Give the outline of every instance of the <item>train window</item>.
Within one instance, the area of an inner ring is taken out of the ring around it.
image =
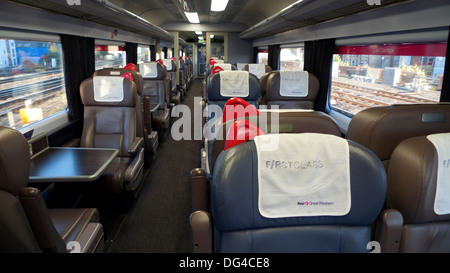
[[[39,121],[55,114],[66,110],[67,106],[64,77],[62,48],[61,43],[53,42],[32,41],[8,39],[0,39],[0,125],[14,128],[19,130],[23,127]]]
[[[138,53],[137,51],[138,58],[137,63],[150,62],[151,55],[150,48],[149,46],[138,46]]]
[[[302,72],[304,65],[304,48],[302,47],[294,47],[292,48],[281,48],[280,53],[280,70],[301,70]]]
[[[120,68],[126,66],[126,52],[124,46],[108,45],[95,45],[95,69],[98,70],[104,68]]]
[[[406,44],[384,45],[354,46],[342,46],[337,48],[333,57],[331,94],[330,103],[333,109],[345,114],[351,116],[366,108],[377,106],[405,103],[439,103],[445,64],[446,43],[430,43],[428,44]]]
[[[257,63],[259,64],[263,64],[268,65],[268,50],[259,50],[257,56]]]

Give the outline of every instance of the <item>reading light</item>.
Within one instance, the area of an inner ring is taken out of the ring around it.
[[[198,35],[202,35],[204,33],[201,31],[196,31],[194,32]]]
[[[224,11],[227,5],[229,0],[212,0],[211,3],[211,11],[215,11],[217,12]]]
[[[186,16],[190,23],[200,23],[199,19],[198,14],[197,12],[184,12]]]
[[[212,34],[211,33],[210,38],[214,38],[214,34]]]

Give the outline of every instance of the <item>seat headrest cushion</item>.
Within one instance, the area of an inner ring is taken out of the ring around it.
[[[134,107],[137,101],[137,97],[136,86],[134,82],[130,80],[119,76],[116,81],[112,84],[108,83],[109,84],[98,83],[97,86],[99,89],[105,88],[105,95],[110,91],[112,92],[112,99],[108,101],[98,98],[102,96],[100,93],[95,94],[95,89],[94,78],[85,79],[80,85],[80,93],[82,101],[85,106],[111,106],[130,107]],[[102,77],[102,82],[107,82],[114,77],[102,76],[97,76],[95,78]]]
[[[130,73],[136,85],[137,90],[139,97],[142,93],[143,85],[143,79],[141,73],[135,71],[130,69],[118,68],[104,68],[94,72],[93,77],[98,76],[112,76],[114,77],[121,76],[125,73]]]
[[[0,126],[0,189],[8,192],[16,196],[21,187],[27,187],[30,167],[30,152],[27,140],[25,138],[20,132],[11,128]]]
[[[228,96],[221,96],[221,77],[221,73],[217,73],[212,75],[208,77],[207,81],[207,85],[208,101],[222,101],[226,102],[232,97]],[[260,94],[260,88],[259,79],[253,74],[248,73],[248,95],[244,97],[238,96],[231,96],[234,97],[240,97],[248,102],[254,102],[259,98]],[[230,73],[235,73],[244,72],[246,71],[230,71]]]
[[[272,73],[268,76],[267,83],[266,97],[268,101],[296,101],[300,100],[313,101],[317,98],[319,92],[320,84],[318,79],[314,74],[308,73],[307,82],[308,80],[308,86],[307,90],[303,90],[300,88],[296,89],[296,81],[289,81],[293,84],[290,90],[294,90],[294,95],[298,90],[302,90],[301,96],[290,95],[286,93],[282,90],[283,84],[281,74],[290,74],[294,75],[307,73],[308,72],[296,71],[289,71],[283,72],[277,71]],[[286,81],[283,83],[286,84]]]
[[[406,139],[397,145],[392,154],[387,172],[388,180],[388,191],[386,201],[388,208],[397,209],[403,214],[404,224],[437,221],[450,220],[450,213],[440,215],[436,213],[435,209],[437,193],[441,194],[444,192],[443,199],[448,201],[448,193],[445,189],[448,184],[448,179],[444,181],[444,191],[438,186],[438,167],[448,171],[448,159],[439,159],[439,154],[434,144],[425,136],[419,136]]]
[[[358,144],[348,141],[349,147],[351,207],[350,211],[344,216],[311,216],[276,218],[267,218],[262,216],[258,209],[258,160],[255,142],[251,140],[221,152],[215,164],[211,188],[211,209],[216,228],[220,231],[229,231],[253,228],[261,228],[279,226],[325,224],[369,225],[375,220],[381,209],[385,200],[386,188],[386,174],[380,160],[369,150]]]

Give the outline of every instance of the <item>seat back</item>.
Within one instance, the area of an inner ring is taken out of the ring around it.
[[[261,79],[262,75],[263,75],[266,73],[272,72],[272,68],[270,66],[263,64],[247,64],[243,66],[242,70],[248,71],[253,74],[257,76],[258,79]]]
[[[386,186],[386,176],[382,164],[376,156],[367,149],[360,145],[335,136],[319,134],[281,134],[260,136],[252,140],[242,143],[222,152],[217,160],[211,184],[211,210],[214,228],[214,244],[215,252],[283,252],[369,252],[366,248],[371,239],[371,225],[379,213],[385,200]],[[286,152],[280,157],[268,155],[272,160],[267,160],[262,142],[278,137],[278,149],[272,151],[278,152],[282,150]],[[322,155],[333,155],[337,146],[347,153],[339,153],[327,160]],[[324,188],[331,185],[342,187],[339,194],[330,195],[324,190],[334,192],[339,188]],[[274,197],[273,192],[279,187],[280,191]],[[323,146],[336,142],[340,145]],[[307,155],[320,155],[313,159]],[[313,178],[322,178],[313,183]],[[283,204],[284,200],[294,201]],[[282,203],[269,203],[276,200]],[[301,185],[309,186],[304,190]],[[339,166],[339,172],[333,166]]]
[[[215,66],[219,66],[220,67],[224,70],[226,71],[231,70],[237,70],[236,66],[232,65],[234,64],[227,63],[221,62],[223,63],[213,63],[212,65],[208,65],[208,66],[206,70],[206,78],[212,74],[212,71]]]
[[[177,69],[175,61],[171,59],[162,59],[163,63],[166,67],[166,69],[168,77],[171,81],[171,88],[172,90],[176,89],[177,82],[176,81],[176,75]]]
[[[390,157],[396,146],[402,141],[411,137],[444,132],[450,132],[450,104],[406,104],[404,105],[398,105],[375,107],[364,110],[356,114],[352,119],[349,125],[346,137],[351,140],[361,144],[374,152],[380,159],[387,169]]]
[[[25,212],[17,196],[20,189],[27,186],[30,167],[30,153],[27,141],[21,133],[11,128],[0,126],[0,223],[0,235],[1,239],[0,252],[5,253],[27,253],[31,252],[36,253],[41,251],[34,236]]]
[[[237,70],[237,69],[234,65],[222,62],[219,63],[211,59],[208,65],[205,70],[205,76],[202,83],[202,96],[204,100],[207,100],[208,99],[207,94],[207,82],[208,78],[212,73],[214,68],[217,67],[218,67],[224,70],[224,71],[231,70]]]
[[[80,147],[106,148],[111,148],[119,150],[118,157],[102,175],[106,178],[105,187],[112,193],[117,194],[121,194],[124,189],[128,191],[134,191],[140,183],[142,177],[144,162],[144,157],[143,138],[136,135],[136,104],[137,98],[136,86],[134,82],[122,77],[99,76],[86,79],[80,84],[80,93],[82,101],[84,105],[84,116],[83,129],[80,143]]]
[[[107,77],[98,76],[86,79],[80,84],[80,93],[85,112],[84,117],[83,130],[80,145],[82,147],[109,148],[119,149],[119,157],[127,157],[131,156],[128,150],[136,139],[136,107],[137,95],[135,82],[121,77],[114,77],[115,82],[118,84],[114,86],[116,95],[103,99],[100,95],[103,89],[109,89],[110,85],[107,84],[113,77]],[[109,90],[104,90],[106,95]]]
[[[318,95],[320,86],[318,78],[314,75],[305,71],[275,71],[268,76],[265,98],[263,100],[269,108],[273,105],[277,105],[281,109],[314,109],[316,99]]]
[[[160,63],[153,62],[151,63],[139,63],[139,70],[143,77],[144,82],[142,95],[150,97],[153,103],[159,103],[159,109],[163,110],[167,108],[167,106],[170,102],[170,98],[166,90],[168,87],[167,74],[167,70],[165,65],[161,65]]]
[[[258,78],[256,76],[245,71],[222,71],[212,75],[207,78],[206,89],[207,87],[207,97],[208,105],[214,104],[219,106],[223,109],[225,104],[230,98],[237,97],[241,98],[253,105],[256,106],[256,103],[260,96],[260,86]],[[242,79],[242,81],[235,81],[238,79]],[[233,92],[227,92],[231,90]]]
[[[137,111],[136,114],[136,137],[144,137],[152,135],[152,130],[151,126],[145,125],[149,122],[146,123],[144,117],[144,103],[142,95],[144,81],[142,76],[140,72],[129,69],[117,68],[104,68],[94,72],[93,77],[100,76],[110,76],[115,77],[124,75],[126,73],[130,73],[134,82],[136,86],[137,97],[136,106]],[[150,149],[151,145],[146,142],[146,146],[149,150],[148,152],[152,153],[151,149]]]
[[[183,96],[186,95],[187,89],[187,70],[186,65],[182,57],[180,57],[178,61],[178,69],[179,75],[178,84],[180,88],[183,95]]]
[[[233,147],[221,153],[217,160],[211,187],[211,211],[214,222],[214,247],[217,252],[369,252],[366,248],[371,239],[371,225],[379,213],[385,199],[386,187],[386,176],[380,161],[370,151],[358,144],[335,136],[315,134],[299,134],[293,136],[296,142],[305,144],[310,147],[299,154],[296,150],[286,154],[285,161],[278,163],[279,158],[273,158],[274,161],[260,162],[263,150],[257,150],[256,140],[261,137],[274,137],[274,135],[259,136],[252,140]],[[324,165],[303,155],[306,150],[319,155],[328,153],[321,150],[325,142],[334,141],[338,139],[344,150],[347,143],[348,160],[342,153],[338,155],[336,160],[324,160]],[[328,195],[322,195],[325,186],[332,182],[344,186],[347,200],[342,200],[338,194],[335,199]],[[349,171],[338,174],[330,169],[326,169],[328,164],[338,163],[348,164]],[[277,135],[279,148],[291,150],[293,146],[283,137],[288,135]],[[303,172],[308,168],[312,171],[317,170],[324,171],[314,183],[310,185],[315,177]],[[303,197],[306,191],[299,187],[299,184],[309,186],[308,194],[316,197]],[[280,186],[281,192],[277,196],[273,196],[270,185],[275,188]],[[266,177],[258,172],[264,169],[272,175]],[[298,179],[298,183],[285,188],[279,184],[287,185]],[[302,197],[288,194],[296,192],[303,192]],[[280,199],[280,204],[265,203]],[[284,199],[296,202],[282,204]],[[289,207],[289,211],[283,209],[284,204]],[[267,194],[274,197],[266,199]],[[339,204],[346,205],[341,209]],[[281,197],[286,195],[288,199]]]
[[[267,91],[267,81],[271,73],[275,72],[273,70],[272,72],[268,72],[262,75],[260,79],[260,88],[261,92],[260,105],[267,105],[266,97]]]
[[[170,115],[168,106],[171,102],[171,94],[169,88],[169,82],[167,79],[167,75],[166,66],[156,62],[151,63],[142,63],[139,65],[139,69],[143,75],[144,80],[143,97],[148,97],[150,100],[150,104],[145,107],[149,108],[144,111],[146,115],[145,119],[151,119],[155,125],[155,127],[159,129],[168,127]],[[159,104],[155,112],[151,113],[150,109],[154,109]]]
[[[186,62],[189,67],[189,75],[188,75],[191,80],[191,82],[194,76],[194,72],[193,68],[194,69],[192,60],[188,55],[186,58]]]
[[[449,150],[450,132],[409,138],[397,145],[392,154],[387,174],[388,182],[386,201],[387,209],[394,209],[400,212],[403,218],[403,226],[401,232],[401,238],[399,246],[399,252],[413,252],[417,253],[438,252],[450,253],[450,213],[448,189],[450,181],[449,168],[450,148]]]
[[[192,76],[192,68],[190,59],[186,56],[183,57],[185,71],[186,75],[185,76],[187,85],[189,86],[191,84]]]

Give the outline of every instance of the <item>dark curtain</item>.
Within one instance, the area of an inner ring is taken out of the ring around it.
[[[156,61],[156,49],[155,45],[150,45],[150,61],[152,62]]]
[[[166,58],[167,60],[168,56],[168,48],[164,47],[163,47],[162,51],[164,52],[164,58]]]
[[[272,69],[273,70],[278,70],[279,59],[280,49],[280,45],[269,45],[268,50],[268,67],[269,65]]]
[[[136,43],[132,43],[126,42],[125,46],[126,54],[127,64],[130,63],[137,64],[137,57],[138,59],[137,52],[138,46]]]
[[[252,63],[257,63],[258,61],[258,54],[259,50],[258,47],[253,47],[253,54]]]
[[[70,35],[60,34],[64,57],[64,69],[66,89],[69,113],[69,117],[71,121],[78,119],[83,117],[84,109],[80,95],[79,87],[82,81],[92,76],[95,71],[95,39],[93,38],[82,37]]]
[[[450,40],[450,26],[449,28],[449,35],[447,41],[446,57],[444,73],[440,99],[441,102],[450,102],[450,48],[449,44]]]
[[[304,57],[304,70],[317,76],[319,80],[320,84],[320,88],[318,97],[315,103],[315,110],[320,111],[327,112],[330,110],[328,100],[329,95],[330,77],[332,66],[332,60],[335,47],[335,39],[323,39],[325,40],[309,41],[305,42]]]

